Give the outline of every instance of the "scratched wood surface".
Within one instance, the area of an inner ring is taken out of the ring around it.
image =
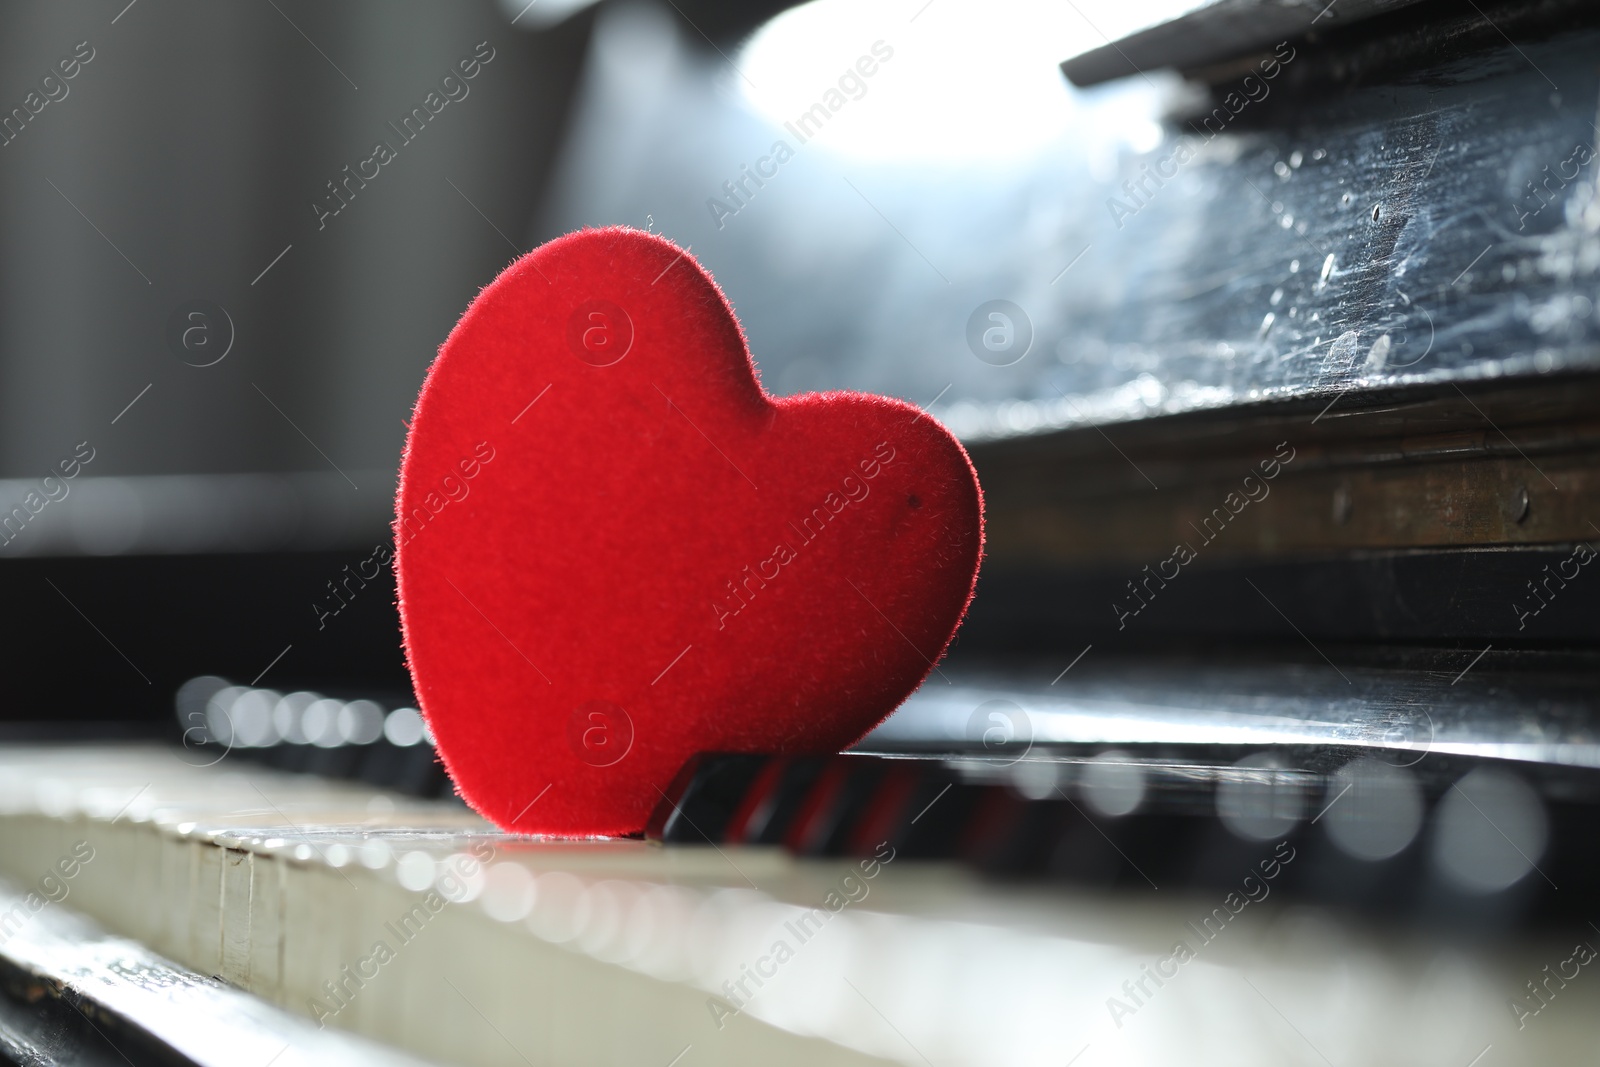
[[[919,145],[883,162],[810,146],[721,227],[703,206],[739,161],[756,158],[786,132],[720,86],[720,60],[676,62],[653,83],[648,119],[621,104],[638,66],[604,67],[574,120],[576,128],[628,127],[633,137],[579,139],[566,157],[541,234],[605,218],[645,218],[695,248],[737,305],[768,387],[783,393],[834,387],[888,392],[927,405],[964,439],[976,440],[1345,392],[1353,406],[1398,387],[1550,375],[1599,367],[1600,222],[1594,125],[1600,93],[1593,11],[1568,4],[1528,3],[1452,7],[1428,6],[1431,22],[1393,31],[1379,18],[1358,24],[1370,38],[1287,46],[1268,79],[1255,55],[1186,88],[1162,70],[1096,88],[1017,97],[1014,107],[1061,132],[1029,152],[1002,142],[1017,115],[996,116],[994,133],[960,127],[976,146],[995,145],[992,164],[976,151],[956,165],[923,164]],[[1001,298],[1019,307],[1031,342],[994,360],[977,359],[966,332],[976,308]],[[807,299],[791,299],[802,276]]]

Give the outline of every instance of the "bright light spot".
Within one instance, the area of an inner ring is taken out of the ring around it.
[[[400,747],[414,746],[423,740],[424,734],[423,721],[418,710],[403,706],[388,713],[383,726],[384,736],[393,744]]]
[[[383,733],[385,718],[382,708],[370,700],[356,700],[343,705],[337,716],[337,733],[343,742],[363,745],[375,742]]]
[[[525,918],[532,910],[536,893],[536,884],[533,875],[522,865],[512,862],[502,862],[488,868],[481,906],[490,917],[502,922],[514,922]]]
[[[1133,151],[1141,154],[1153,151],[1161,144],[1163,132],[1159,123],[1146,119],[1147,120],[1133,122],[1126,128],[1126,138]]]
[[[797,152],[812,141],[837,154],[896,161],[970,161],[985,165],[1026,158],[1056,140],[1081,117],[1078,96],[1058,68],[1062,60],[1106,43],[1102,32],[1115,36],[1130,29],[1130,5],[1090,0],[1074,5],[1031,0],[994,0],[981,4],[947,0],[865,0],[818,0],[778,15],[752,36],[735,60],[746,99]],[[1137,152],[1158,145],[1161,129],[1146,116],[1126,122],[1118,131]],[[1133,20],[1147,21],[1147,10]]]
[[[1083,774],[1079,783],[1080,791],[1086,802],[1101,814],[1112,817],[1120,817],[1135,811],[1141,804],[1146,791],[1145,772],[1126,752],[1111,750],[1101,754],[1083,766]]]
[[[231,746],[233,742],[234,732],[231,715],[234,703],[247,691],[246,687],[230,686],[217,691],[207,703],[205,715],[206,732],[211,740]]]
[[[390,860],[391,851],[387,843],[380,839],[370,838],[357,848],[357,855],[362,865],[368,869],[377,870],[384,868]]]
[[[581,879],[564,871],[556,870],[538,876],[533,908],[525,923],[541,939],[555,943],[563,943],[571,940],[588,924],[591,905],[586,887]]]
[[[259,689],[250,689],[243,692],[233,703],[230,714],[234,745],[241,747],[261,747],[274,744],[280,739],[273,721],[273,709],[281,698],[279,694],[271,690]]]
[[[343,743],[338,731],[338,718],[344,702],[331,698],[323,698],[314,702],[305,709],[302,719],[302,726],[306,737],[313,744],[320,747],[335,747]]]
[[[1487,765],[1472,771],[1446,793],[1438,806],[1434,848],[1434,863],[1448,879],[1467,892],[1487,894],[1501,892],[1534,870],[1548,840],[1548,823],[1540,796],[1514,773]]]
[[[570,16],[592,5],[595,0],[498,0],[498,6],[502,15],[512,27],[527,31],[541,30],[555,25]]]
[[[1306,798],[1303,777],[1280,766],[1275,753],[1257,753],[1239,760],[1230,771],[1223,772],[1217,785],[1216,800],[1218,814],[1225,826],[1236,835],[1246,840],[1265,841],[1281,837],[1294,827],[1304,813]]]
[[[304,731],[303,712],[318,699],[316,694],[304,691],[288,693],[278,703],[273,710],[274,729],[283,740],[293,744],[307,744],[308,740]]]
[[[1335,775],[1328,788],[1324,822],[1327,833],[1343,851],[1361,860],[1372,861],[1388,859],[1408,846],[1420,830],[1424,813],[1424,804],[1421,789],[1410,771],[1370,758],[1363,758],[1348,764]]]
[[[439,864],[435,879],[435,886],[446,899],[453,903],[465,903],[475,899],[481,894],[485,883],[485,876],[482,865],[471,855],[464,853],[456,853],[447,860]]]
[[[396,869],[397,879],[404,888],[418,892],[424,891],[432,887],[436,866],[432,857],[422,851],[411,851],[400,858]]]

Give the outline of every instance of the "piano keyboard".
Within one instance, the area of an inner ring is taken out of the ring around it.
[[[735,801],[743,831],[718,827],[696,844],[667,825],[668,841],[553,842],[500,834],[458,804],[227,759],[199,768],[186,748],[12,745],[0,749],[0,872],[10,883],[0,916],[0,961],[57,976],[54,996],[79,997],[155,1035],[202,990],[245,1000],[256,1023],[229,1055],[225,1028],[192,1038],[185,1055],[199,1063],[398,1063],[406,1056],[439,1064],[1065,1064],[1469,1064],[1563,1061],[1600,1038],[1600,982],[1583,972],[1575,945],[1600,941],[1585,923],[1567,922],[1511,937],[1487,921],[1468,928],[1393,927],[1302,901],[1288,887],[1317,877],[1320,862],[1305,838],[1266,839],[1228,854],[1235,866],[1201,888],[1157,882],[1138,895],[1069,884],[998,882],[955,862],[921,859],[910,838],[880,834],[873,803],[837,787],[866,818],[840,848],[772,837],[755,805]],[[115,937],[78,943],[123,946],[96,959],[53,959],[49,922],[95,922]],[[118,999],[117,961],[138,953],[119,937],[167,976],[141,1005]],[[29,891],[53,902],[6,928]],[[890,789],[907,811],[929,788],[915,782]],[[281,1034],[279,1058],[259,1040],[262,1029]],[[955,797],[934,795],[918,827]],[[678,818],[707,813],[689,799]]]

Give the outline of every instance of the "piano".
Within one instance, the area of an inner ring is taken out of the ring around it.
[[[1589,565],[1598,550],[1600,211],[1595,12],[1569,0],[1348,0],[972,6],[704,3],[473,12],[524,87],[565,54],[564,112],[532,219],[535,240],[586,224],[631,221],[690,245],[728,289],[772,389],[867,388],[919,402],[966,442],[986,492],[989,549],[970,616],[940,669],[894,715],[849,751],[803,757],[703,752],[684,766],[641,839],[547,840],[501,833],[462,804],[437,761],[399,659],[392,575],[380,564],[394,474],[382,467],[146,473],[83,457],[69,493],[8,533],[0,570],[13,609],[0,759],[0,1064],[107,1064],[661,1064],[1436,1064],[1444,1067],[1582,1061],[1600,1037],[1600,868],[1590,847],[1600,804],[1600,629]],[[741,178],[777,139],[794,151],[761,185]],[[485,282],[515,240],[484,229]],[[877,61],[828,104],[860,53]],[[0,480],[0,501],[23,498],[29,479]]]

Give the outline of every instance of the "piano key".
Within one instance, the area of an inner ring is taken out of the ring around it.
[[[1275,749],[1241,757],[1235,746],[1160,746],[1165,752],[1065,744],[1034,745],[1025,760],[995,759],[978,744],[966,753],[856,753],[832,757],[701,756],[689,765],[662,802],[650,834],[667,844],[776,843],[799,856],[867,856],[882,842],[912,858],[956,861],[996,879],[1040,881],[1137,895],[1160,888],[1222,890],[1265,840],[1286,840],[1309,857],[1279,891],[1305,901],[1460,926],[1568,921],[1581,917],[1584,897],[1555,886],[1600,888],[1600,872],[1588,861],[1588,828],[1600,803],[1600,771],[1553,767],[1528,786],[1510,761],[1439,754],[1416,766],[1408,749],[1391,752],[1395,765],[1350,752],[1341,766],[1326,748],[1301,754]],[[1450,845],[1452,809],[1470,810],[1464,785],[1487,774],[1523,828],[1516,839],[1493,831],[1496,816],[1486,815],[1479,834]],[[1517,874],[1490,892],[1463,882],[1452,869],[1451,847],[1475,853],[1506,850]],[[1316,772],[1278,764],[1319,760],[1328,768]],[[1395,796],[1415,796],[1414,807],[1395,804]],[[1375,851],[1362,847],[1363,839],[1388,842]]]
[[[34,884],[81,840],[95,848],[47,915],[85,914],[203,976],[212,973],[307,1021],[366,1036],[431,1061],[472,1064],[669,1062],[687,1046],[695,1063],[923,1063],[918,1048],[940,1065],[1063,1063],[1091,1044],[1083,1062],[1233,1063],[1284,1045],[1281,1010],[1334,1062],[1381,1062],[1403,1048],[1408,1062],[1460,1066],[1490,1043],[1539,1061],[1568,1057],[1600,1036],[1600,985],[1573,980],[1521,1031],[1508,1005],[1544,965],[1565,962],[1586,926],[1574,921],[1508,935],[1503,926],[1394,932],[1353,912],[1310,903],[1334,847],[1303,827],[1286,843],[1244,840],[1191,804],[1162,802],[1155,817],[1178,821],[1150,839],[1085,805],[1021,792],[1015,771],[979,763],[838,756],[840,781],[871,781],[858,817],[909,839],[943,817],[960,849],[998,847],[992,870],[1011,858],[1073,869],[1068,881],[985,880],[965,867],[886,850],[872,858],[791,856],[775,846],[542,841],[497,833],[463,807],[237,762],[192,768],[180,748],[11,746],[0,748],[0,872],[15,886]],[[739,782],[711,803],[678,789],[719,836],[769,761],[704,759],[688,780]],[[1214,868],[1189,885],[1160,879],[1152,841],[1183,845]],[[1201,959],[1158,986],[1136,984],[1178,939]],[[1090,825],[1089,817],[1162,884],[1160,891],[1124,892],[1140,878]],[[1165,796],[1164,772],[1153,771],[1149,797]],[[1207,781],[1194,767],[1177,767],[1170,778]],[[1193,1018],[1226,1019],[1224,1028],[1194,1030]],[[380,940],[392,958],[373,960]]]
[[[425,1067],[424,1062],[382,1044],[335,1029],[319,1029],[309,1020],[193,970],[177,966],[134,941],[116,935],[60,905],[34,910],[24,887],[0,884],[0,915],[9,919],[0,954],[7,990],[22,993],[31,1009],[19,1013],[8,1000],[0,1000],[0,1054],[7,1062],[107,1067],[113,1064],[185,1063],[206,1067],[236,1067],[240,1064],[335,1065],[342,1067]]]

